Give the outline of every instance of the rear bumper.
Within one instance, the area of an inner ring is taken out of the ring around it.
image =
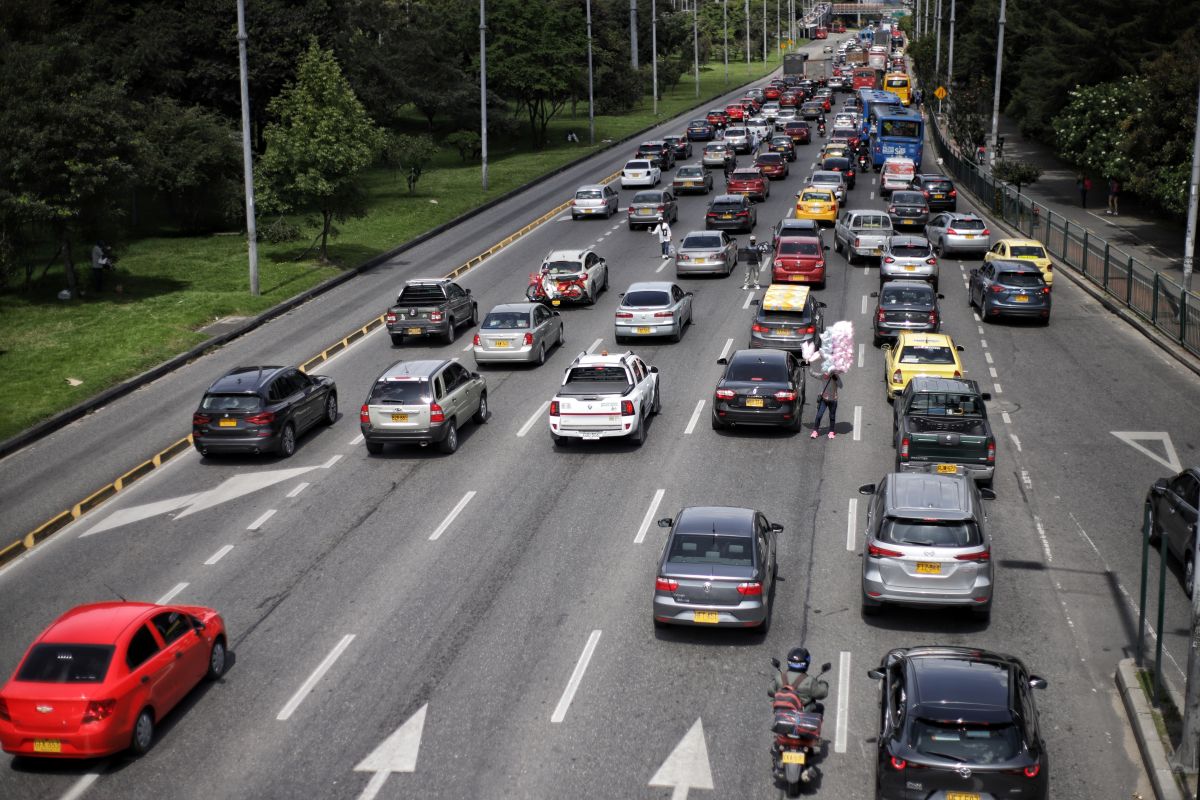
[[[641,178],[627,178],[623,176],[620,179],[620,184],[622,188],[631,187],[652,187],[655,183],[653,175]]]
[[[991,317],[998,317],[1002,316],[1013,317],[1048,318],[1051,310],[1050,305],[1041,305],[1033,306],[1026,304],[1006,303],[1002,304],[992,303],[984,303],[984,315]]]
[[[576,219],[586,216],[606,215],[610,214],[610,209],[606,204],[601,206],[577,206],[572,208],[572,217]]]
[[[653,616],[656,621],[669,624],[702,627],[736,627],[741,628],[762,626],[767,616],[767,608],[762,599],[742,602],[734,606],[707,606],[678,603],[673,597],[656,594],[653,603]],[[697,611],[717,612],[719,616],[718,623],[697,623],[693,613]]]
[[[967,239],[963,237],[943,237],[941,244],[943,251],[947,253],[958,253],[962,252],[981,253],[986,252],[989,248],[989,238],[980,234],[976,235],[980,237],[976,239]]]
[[[826,279],[825,269],[817,269],[802,271],[789,271],[781,269],[774,269],[772,276],[772,282],[781,284],[796,283],[823,283]]]
[[[266,432],[266,436],[209,436],[193,434],[193,442],[196,449],[203,452],[265,452],[277,450],[279,446],[280,434],[276,432]]]
[[[109,755],[126,749],[131,743],[132,729],[124,729],[115,724],[93,723],[88,725],[86,734],[78,731],[67,733],[30,732],[8,722],[0,722],[0,750],[16,755],[53,759],[91,758]],[[35,751],[34,741],[58,741],[62,750],[57,753]]]
[[[488,349],[473,345],[472,352],[476,363],[496,363],[531,362],[537,360],[537,352],[534,346],[524,346],[516,348]]]
[[[864,596],[869,602],[913,606],[964,606],[977,607],[986,605],[992,598],[992,580],[990,575],[978,576],[971,587],[964,589],[948,589],[937,586],[938,581],[935,576],[930,579],[928,588],[897,587],[888,584],[880,575],[877,567],[870,558],[864,558],[862,589]]]
[[[697,264],[694,262],[680,262],[676,260],[675,265],[675,269],[677,276],[693,275],[726,274],[730,269],[722,259],[712,263]]]
[[[437,443],[442,441],[446,436],[449,430],[448,423],[434,423],[427,429],[396,431],[381,429],[375,429],[372,425],[360,423],[360,430],[366,442],[371,443]]]
[[[637,429],[639,422],[635,416],[622,416],[619,422],[607,427],[598,427],[593,429],[572,427],[570,422],[563,424],[562,417],[549,417],[550,432],[554,435],[566,438],[592,440],[627,437],[633,434]]]
[[[801,337],[783,339],[783,338],[766,337],[752,331],[749,342],[749,347],[754,349],[767,348],[780,349],[795,353],[799,353],[804,343],[811,341],[814,346],[819,346],[820,339],[812,334],[805,335]]]
[[[615,324],[614,331],[616,336],[629,338],[671,336],[676,335],[681,332],[681,326],[673,321],[667,324],[645,326]],[[638,332],[640,330],[649,332]]]
[[[440,322],[431,322],[427,320],[407,320],[402,323],[387,324],[387,329],[390,335],[418,336],[435,335],[444,335],[450,331],[448,318],[447,319]]]
[[[741,231],[746,232],[752,231],[755,223],[753,220],[710,220],[706,219],[705,226],[707,230]]]
[[[706,194],[709,190],[707,183],[701,181],[694,185],[688,185],[681,183],[672,183],[672,190],[677,194],[693,193]]]
[[[883,243],[873,243],[869,242],[858,247],[848,244],[846,249],[851,253],[857,257],[872,257],[877,258],[881,256],[883,248]]]
[[[777,408],[757,410],[744,408],[730,409],[723,403],[714,407],[713,414],[714,420],[726,424],[753,426],[778,427],[794,424],[795,418],[802,413],[802,406],[799,400]]]
[[[895,266],[889,265],[885,265],[881,267],[880,277],[884,280],[894,280],[907,279],[927,281],[934,281],[938,276],[938,269],[929,265],[918,267],[912,271],[906,270],[902,265],[898,270]]]
[[[879,322],[874,323],[874,332],[876,337],[888,339],[897,339],[900,332],[905,331],[935,333],[937,332],[937,327],[926,323],[920,324],[911,323]]]
[[[911,461],[900,461],[899,473],[936,473],[938,464],[953,463],[963,472],[975,480],[986,480],[994,478],[995,465],[964,464],[952,460],[938,461]]]

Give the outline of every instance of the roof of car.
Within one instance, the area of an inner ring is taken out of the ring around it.
[[[1024,259],[995,259],[990,262],[998,271],[1024,273],[1036,275],[1040,277],[1042,274],[1035,264],[1028,260]]]
[[[938,333],[932,333],[913,331],[900,331],[898,337],[897,347],[907,344],[910,345],[925,345],[954,347],[953,341],[948,334]]]
[[[809,298],[809,287],[783,284],[772,284],[767,288],[760,305],[761,309],[765,311],[799,311],[804,309]]]
[[[974,380],[950,378],[922,375],[917,375],[912,378],[909,384],[909,388],[912,393],[923,392],[933,392],[979,394],[978,385]],[[898,282],[889,282],[889,285],[897,286]],[[916,283],[926,283],[918,281]]]
[[[947,655],[915,658],[910,661],[912,680],[916,695],[913,699],[920,715],[938,718],[953,718],[938,713],[939,708],[952,707],[956,709],[988,707],[1010,709],[1010,685],[1012,662],[958,655]]]
[[[577,192],[582,191],[602,190],[607,187],[603,184],[587,184],[581,186],[577,188]]]
[[[494,306],[488,313],[529,313],[542,304],[536,303],[525,302],[523,303],[505,303]]]
[[[634,291],[655,291],[670,292],[673,286],[672,282],[666,281],[644,281],[632,283],[625,292],[626,296]]]
[[[982,218],[973,213],[967,212],[948,212],[949,217],[954,220],[977,220],[982,221]]]
[[[442,366],[448,362],[444,359],[424,359],[398,362],[390,367],[380,376],[379,380],[384,381],[394,380],[398,381],[429,376]]]
[[[821,244],[820,236],[814,235],[799,234],[793,233],[782,233],[779,238],[780,243],[787,242],[799,242]]]
[[[573,249],[563,249],[559,250],[551,250],[545,257],[543,261],[557,260],[562,261],[582,261],[586,255],[590,251],[586,249],[579,250]]]
[[[626,351],[611,353],[607,351],[602,351],[598,353],[582,353],[572,361],[570,367],[605,365],[622,365],[625,358],[632,355],[631,351]]]
[[[675,533],[715,533],[727,535],[752,535],[754,530],[753,522],[755,511],[751,509],[719,506],[696,506],[682,509],[676,519]]]
[[[1041,241],[1033,239],[1013,238],[1003,238],[995,241],[998,244],[1002,243],[1011,246],[1035,246],[1045,248],[1045,245]]]
[[[625,166],[629,167],[632,165],[644,164],[648,166],[650,165],[650,161],[646,159],[632,159],[627,161]]]
[[[233,393],[254,393],[286,367],[278,366],[241,366],[233,369],[210,385],[208,392]]]
[[[921,235],[901,234],[895,234],[889,238],[889,243],[893,245],[911,246],[924,244],[926,245],[930,244],[927,238]]]
[[[957,520],[969,518],[972,514],[972,502],[967,482],[972,479],[964,475],[944,475],[928,473],[892,473],[886,483],[885,512],[888,516],[915,519],[946,520]]]
[[[407,280],[405,285],[440,285],[447,284],[451,282],[449,278],[428,277],[424,278],[415,278]]]
[[[761,178],[762,176],[761,172],[757,169],[753,167],[742,167],[734,170],[733,175],[736,177],[744,177]]]
[[[55,621],[38,640],[44,642],[91,644],[114,644],[117,637],[127,628],[141,619],[148,612],[158,608],[154,603],[111,601],[78,606],[66,612]]]

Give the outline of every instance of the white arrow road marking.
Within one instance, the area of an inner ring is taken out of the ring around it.
[[[415,771],[428,705],[424,705],[355,767],[354,771],[375,773],[359,796],[359,800],[372,800],[379,792],[392,772],[411,773]]]
[[[187,505],[198,495],[193,494],[149,503],[117,510],[80,534],[80,539],[106,530],[129,524],[170,512]]]
[[[278,721],[287,721],[294,712],[355,638],[355,634],[346,634],[318,666],[281,710],[277,716]]]
[[[1130,431],[1124,432],[1110,431],[1110,433],[1130,446],[1176,473],[1183,470],[1170,437],[1167,432]],[[1138,442],[1145,441],[1159,442],[1162,446],[1164,458]]]
[[[698,718],[650,780],[648,786],[672,787],[672,800],[686,800],[690,788],[714,790],[708,754],[701,719]]]
[[[560,723],[564,720],[565,716],[582,680],[584,674],[601,636],[601,630],[594,630],[590,633],[587,643],[551,716],[551,723]]]
[[[847,749],[847,734],[848,710],[850,694],[849,688],[850,678],[851,652],[841,651],[839,661],[838,691],[837,704],[837,719],[835,729],[835,753],[845,753]]]
[[[665,493],[665,489],[657,489],[639,528],[638,532],[634,540],[635,544],[642,544]]]

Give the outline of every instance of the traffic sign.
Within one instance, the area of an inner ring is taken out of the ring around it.
[[[944,100],[948,93],[944,86],[939,86],[934,92],[934,96],[939,100]]]

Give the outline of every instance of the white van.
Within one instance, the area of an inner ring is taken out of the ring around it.
[[[893,191],[909,189],[916,174],[916,164],[912,159],[904,157],[892,157],[885,160],[880,171],[880,194],[885,197],[890,196]]]

